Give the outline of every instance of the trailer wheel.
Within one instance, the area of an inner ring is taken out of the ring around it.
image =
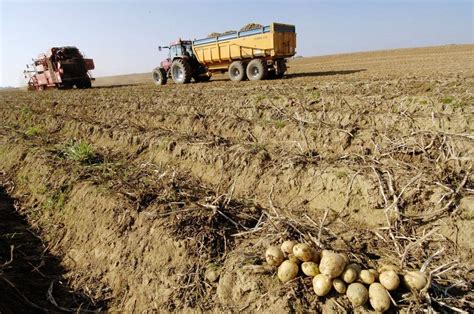
[[[191,81],[192,75],[191,67],[190,67],[189,63],[182,59],[178,59],[174,60],[171,66],[171,74],[172,78],[175,83],[180,84],[188,83]]]
[[[166,73],[163,68],[157,67],[152,72],[152,78],[156,85],[165,85],[167,82],[167,78]]]
[[[247,66],[246,73],[248,78],[253,81],[258,80],[262,80],[266,78],[268,74],[268,69],[265,60],[259,59],[252,59]]]
[[[241,81],[246,79],[246,75],[245,66],[242,61],[235,61],[230,64],[228,71],[228,74],[231,81]]]

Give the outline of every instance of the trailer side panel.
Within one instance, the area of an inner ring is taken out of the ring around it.
[[[209,70],[225,70],[232,61],[239,60],[248,60],[256,58],[279,59],[290,57],[295,54],[296,44],[296,37],[295,26],[286,24],[272,23],[271,25],[256,29],[228,34],[212,38],[206,38],[193,41],[193,46],[194,52],[199,62],[209,68]]]

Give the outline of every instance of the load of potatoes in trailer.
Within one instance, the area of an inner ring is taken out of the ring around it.
[[[153,70],[152,75],[154,82],[158,85],[166,84],[168,78],[179,84],[188,83],[193,79],[197,82],[210,80],[212,73],[220,73],[227,72],[231,81],[254,80],[261,80],[269,78],[282,78],[287,71],[286,60],[296,54],[296,33],[294,25],[274,23],[267,26],[256,24],[248,24],[239,31],[231,31],[223,33],[212,33],[209,37],[195,40],[179,40],[164,48],[169,48],[168,58],[162,61],[159,66]]]

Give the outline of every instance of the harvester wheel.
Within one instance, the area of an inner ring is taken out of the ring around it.
[[[91,88],[91,82],[89,78],[82,78],[84,79],[79,79],[75,81],[75,84],[76,88],[81,89]],[[68,86],[68,84],[63,84],[66,86]]]
[[[84,85],[85,88],[90,88],[92,87],[92,83],[90,79],[89,78],[85,80]]]
[[[262,80],[266,78],[268,74],[268,69],[265,60],[259,59],[252,59],[247,66],[246,73],[248,78],[253,81],[256,80]]]
[[[71,89],[72,87],[69,83],[65,82],[67,83],[62,82],[64,83],[61,83],[57,85],[58,87],[58,89],[63,89],[61,90],[67,89]]]
[[[172,78],[175,83],[180,84],[189,83],[192,77],[192,72],[189,63],[182,59],[178,59],[174,60],[171,66],[171,74]]]
[[[245,66],[243,62],[241,61],[235,61],[230,64],[228,71],[228,74],[231,81],[241,81],[246,79],[246,75]]]
[[[167,76],[165,71],[163,68],[157,67],[152,72],[152,78],[156,85],[165,85],[167,82]]]

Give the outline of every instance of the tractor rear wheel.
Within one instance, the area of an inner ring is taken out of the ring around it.
[[[246,79],[246,75],[245,66],[243,62],[241,61],[235,61],[230,64],[228,71],[228,74],[231,81],[241,81]]]
[[[152,72],[152,76],[153,80],[156,85],[165,85],[167,82],[167,76],[165,71],[163,68],[157,67]]]
[[[171,66],[171,74],[173,81],[177,84],[182,84],[191,82],[192,74],[191,68],[188,62],[182,59],[178,59],[174,60]]]
[[[265,60],[261,59],[252,59],[247,66],[246,73],[248,78],[253,81],[258,80],[262,80],[268,77],[268,68],[266,63]]]

